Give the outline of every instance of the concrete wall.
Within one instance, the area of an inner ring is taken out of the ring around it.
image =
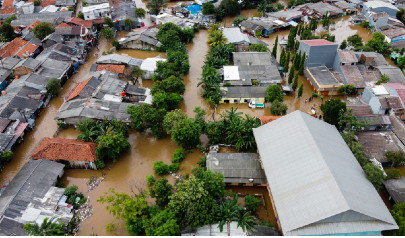
[[[301,54],[306,53],[306,57],[305,68],[309,68],[313,67],[322,66],[324,65],[329,68],[333,68],[334,64],[335,57],[337,53],[337,51],[338,45],[331,45],[313,46],[309,46],[309,45],[302,42],[301,42],[299,47],[299,51],[301,51]]]
[[[224,101],[229,101],[229,103],[245,103],[249,103],[251,101],[255,101],[257,103],[263,103],[265,102],[265,98],[264,97],[260,98],[234,98],[222,97],[220,103],[228,103]]]
[[[147,49],[154,50],[155,48],[155,47],[151,45],[141,41],[137,40],[133,40],[126,43],[123,43],[122,46],[123,48],[136,49]]]

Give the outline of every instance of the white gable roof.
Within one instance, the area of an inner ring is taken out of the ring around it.
[[[240,28],[236,27],[232,27],[234,28],[225,28],[222,30],[223,34],[226,38],[227,39],[227,43],[243,43],[241,42],[251,43],[247,34],[241,32]]]
[[[317,235],[377,231],[397,229],[397,225],[382,200],[373,186],[367,179],[364,172],[335,127],[318,119],[312,117],[300,111],[296,111],[253,130],[254,134],[281,226],[284,235]]]
[[[238,66],[223,66],[224,72],[224,79],[225,81],[230,80],[240,80],[240,76],[239,73]]]

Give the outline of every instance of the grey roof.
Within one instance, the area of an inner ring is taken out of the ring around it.
[[[373,58],[373,66],[377,66],[388,65],[388,63],[385,59],[383,55],[375,52],[353,52],[359,60],[360,62],[360,58],[362,54],[363,55],[367,57]]]
[[[136,25],[138,21],[138,17],[136,16],[135,11],[136,8],[133,2],[120,2],[112,6],[112,10],[111,14],[112,18],[113,21],[117,20],[132,19]]]
[[[110,119],[115,118],[122,121],[126,122],[130,122],[130,115],[126,111],[128,106],[133,104],[118,102],[114,102],[92,98],[90,99],[79,99],[71,100],[63,104],[59,110],[58,114],[56,115],[55,119],[80,118],[90,118],[97,119],[101,120],[105,118]]]
[[[309,72],[313,77],[309,77],[307,76],[311,81],[314,86],[316,87],[324,85],[336,85],[340,83],[338,81],[326,66],[317,66],[319,67],[315,67],[307,68],[305,73]],[[313,82],[313,79],[317,80]]]
[[[391,124],[390,117],[387,115],[360,115],[362,116],[357,116],[358,121],[361,122],[365,122],[369,125],[373,126],[374,125],[389,125]]]
[[[62,35],[54,33],[53,33],[49,35],[42,40],[44,42],[48,40],[53,41],[57,43],[62,43],[64,42],[63,37]]]
[[[398,117],[394,115],[391,115],[390,117],[391,125],[391,129],[402,143],[405,144],[405,125],[403,121]]]
[[[115,54],[109,54],[107,55],[103,55],[99,58],[97,59],[96,63],[99,64],[124,64],[128,65],[131,60],[135,58],[133,58],[125,55]]]
[[[12,134],[0,133],[0,151],[2,151],[6,150],[7,146],[8,148],[10,143],[14,137],[14,134]]]
[[[362,75],[357,66],[355,65],[341,65],[341,70],[343,74],[346,79],[348,84],[352,84],[355,87],[359,89],[364,88],[366,86]]]
[[[43,13],[25,14],[19,15],[18,19],[17,20],[13,20],[11,23],[12,26],[27,26],[38,20],[42,22],[47,22],[55,25],[59,23],[68,18],[71,18],[73,13],[72,11],[64,11],[60,12],[49,12]]]
[[[2,82],[8,78],[11,73],[11,70],[6,69],[2,68],[0,68],[0,82]]]
[[[56,6],[75,6],[76,4],[76,0],[56,0],[55,5]]]
[[[69,63],[47,58],[42,63],[39,69],[36,73],[42,76],[54,78],[61,79],[71,66]]]
[[[221,88],[221,92],[223,96],[223,97],[230,98],[262,98],[266,96],[266,91],[267,87],[251,86],[242,86],[238,87],[225,87]]]
[[[13,69],[15,65],[16,65],[22,60],[18,58],[9,57],[5,59],[4,60],[1,65],[1,67],[9,70]]]
[[[230,236],[277,236],[278,234],[277,230],[273,228],[266,227],[260,226],[255,226],[255,228],[253,232],[248,231],[244,232],[242,228],[238,226],[237,222],[233,221],[231,222],[230,223]],[[193,230],[187,229],[181,231],[181,236],[228,236],[228,232],[225,224],[224,228],[222,232],[219,229],[218,224],[212,224],[210,225],[206,225]]]
[[[272,56],[270,52],[233,52],[233,56],[234,64],[239,66],[242,65],[271,65],[272,63]]]
[[[378,66],[377,69],[379,70],[381,74],[383,74],[387,75],[390,79],[389,83],[398,83],[405,84],[405,77],[401,70],[397,67],[393,66]]]
[[[94,97],[99,99],[103,99],[104,95],[109,94],[111,95],[120,96],[121,91],[125,91],[128,85],[128,81],[124,81],[114,78],[110,77],[106,77],[108,78],[103,79],[101,83],[98,86],[94,93],[93,92]]]
[[[124,39],[120,40],[120,42],[124,44],[131,41],[138,41],[138,40],[157,47],[160,47],[161,45],[160,41],[156,37],[158,30],[157,28],[147,28],[147,29],[132,31],[134,32],[129,32]]]
[[[285,11],[281,10],[283,11],[271,12],[265,14],[268,16],[269,16],[285,20],[286,21],[290,21],[290,20],[302,17],[303,15],[302,11],[300,11],[293,9],[288,9]]]
[[[323,235],[399,229],[384,203],[372,184],[367,179],[363,170],[335,127],[300,111],[295,111],[272,122],[253,129],[253,131],[266,175],[280,224],[284,235]]]
[[[13,80],[9,87],[11,86],[18,85],[24,85],[22,84],[32,87],[37,88],[41,90],[45,89],[47,82],[52,78],[50,77],[40,76],[36,74],[28,74],[22,76],[18,79]],[[36,87],[39,86],[41,87]]]
[[[338,1],[334,3],[336,6],[343,10],[347,10],[356,11],[357,9],[345,1]]]
[[[41,61],[42,61],[46,59],[52,59],[66,62],[73,63],[79,61],[79,58],[81,58],[81,51],[75,47],[71,47],[61,43],[57,43],[47,48],[35,58]]]
[[[254,17],[247,20],[242,21],[240,25],[241,27],[253,30],[253,31],[257,31],[265,29],[266,30],[273,30],[277,28],[289,27],[289,23],[281,21],[274,17]]]
[[[316,11],[322,14],[322,15],[326,15],[327,12],[331,14],[335,13],[336,14],[341,14],[344,12],[339,8],[330,4],[321,2],[316,2],[318,3],[307,4],[307,7],[312,10]]]
[[[30,58],[26,58],[19,62],[14,68],[15,69],[21,66],[28,68],[34,71],[40,66],[41,63],[42,62],[36,59]]]
[[[384,179],[383,183],[389,194],[392,198],[397,204],[405,202],[405,179],[403,176],[402,178],[385,180]]]
[[[57,179],[63,175],[63,164],[47,160],[29,160],[21,169],[8,185],[0,197],[0,235],[26,235],[26,233],[22,228],[25,223],[41,220],[47,217],[58,216],[70,220],[74,214],[65,214],[63,207],[55,212],[55,207],[65,189],[56,188],[52,187],[56,184]]]
[[[248,37],[247,34],[241,32],[241,31],[239,27],[232,27],[230,28],[223,28],[222,30],[223,34],[226,38],[227,39],[227,43],[238,44],[249,44],[250,42]]]
[[[267,184],[266,178],[260,162],[259,155],[255,153],[219,153],[211,151],[207,156],[206,167],[210,170],[214,172],[219,172],[223,174],[225,183],[244,183],[263,184]],[[249,179],[254,179],[254,181],[250,183]]]

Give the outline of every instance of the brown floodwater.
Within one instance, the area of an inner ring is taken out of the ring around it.
[[[93,216],[81,223],[79,235],[128,235],[121,221],[108,214],[103,205],[95,201],[112,187],[119,192],[135,193],[146,189],[145,177],[153,172],[153,163],[160,160],[170,164],[173,151],[179,147],[168,137],[158,140],[154,139],[150,133],[141,133],[130,131],[128,139],[131,145],[131,150],[122,155],[118,163],[108,163],[105,169],[96,171],[90,170],[67,169],[62,180],[66,187],[75,184],[84,195],[90,197],[90,201],[93,206]],[[88,73],[91,66],[96,60],[92,51],[89,59],[72,78],[68,80],[59,96],[53,99],[47,108],[43,110],[37,119],[35,129],[31,132],[26,133],[24,142],[16,147],[15,156],[0,174],[0,185],[9,182],[25,163],[26,158],[40,140],[44,137],[52,137],[58,129],[54,118],[66,95]],[[194,115],[193,110],[197,105],[206,110],[209,116],[213,111],[201,96],[202,89],[197,87],[201,74],[205,56],[209,49],[207,44],[208,34],[206,30],[200,30],[195,36],[194,43],[187,45],[191,69],[188,74],[183,77],[186,88],[183,102],[178,106],[190,116]],[[311,96],[313,90],[304,77],[299,77],[299,86],[302,82],[304,86],[304,92],[301,99],[297,99],[295,94],[285,96],[284,99],[288,106],[288,113],[298,109],[308,112],[309,108],[315,103],[318,112],[321,101],[317,99],[310,103],[305,103],[305,99]],[[263,220],[275,223],[274,216],[267,192],[261,188],[243,187],[232,187],[233,191],[243,193],[256,193],[263,194],[266,202],[264,207],[260,208],[258,213]],[[241,112],[254,116],[270,115],[269,107],[262,109],[250,109],[247,104],[222,104],[217,109],[216,118],[223,111],[232,107],[238,107]],[[179,174],[191,173],[190,172],[204,154],[194,149],[181,164]],[[148,51],[132,50],[119,50],[117,54],[123,54],[142,59],[159,56],[166,57],[165,53]],[[94,190],[87,192],[87,183],[92,176],[100,177],[106,175],[105,180]],[[57,137],[74,139],[78,136],[79,132],[69,128],[58,133]],[[104,51],[109,50],[112,46],[107,40],[101,39],[99,45],[99,56]],[[105,228],[108,223],[120,224],[119,228],[113,232],[107,232]],[[241,15],[252,16],[257,14],[257,10],[242,10]],[[272,48],[276,34],[272,34],[268,39],[262,38]],[[288,36],[288,29],[277,33],[280,39]],[[150,88],[154,83],[150,80],[143,80],[142,85]],[[352,29],[347,22],[347,16],[344,24],[350,31],[361,31],[361,29]],[[221,148],[221,152],[234,152],[233,148]],[[117,38],[125,36],[126,32],[119,32]],[[207,143],[207,137],[202,137],[203,143]],[[174,177],[168,177],[170,182],[174,183]],[[224,23],[233,22],[229,17]],[[367,37],[363,33],[361,37]],[[281,53],[281,47],[277,52]],[[352,36],[352,32],[347,34]],[[208,115],[206,119],[211,119]]]

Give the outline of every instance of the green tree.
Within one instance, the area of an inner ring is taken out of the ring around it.
[[[175,110],[168,112],[164,117],[163,124],[163,128],[166,132],[166,133],[170,135],[171,134],[175,124],[178,123],[180,123],[182,120],[187,118],[187,116],[183,111],[179,109],[175,109]]]
[[[180,149],[176,149],[173,154],[172,163],[179,163],[185,159],[186,157],[186,155],[183,149],[181,147]]]
[[[132,19],[127,18],[125,19],[124,20],[124,25],[129,29],[135,28],[134,27],[135,25]]]
[[[154,161],[153,168],[155,173],[159,175],[164,175],[168,173],[169,173],[169,166],[162,161],[156,161],[155,163]]]
[[[285,58],[286,56],[284,48],[282,46],[282,51],[280,55],[280,58],[279,63],[281,67],[284,67],[285,62]]]
[[[304,52],[304,54],[302,56],[300,63],[299,71],[298,74],[300,75],[304,75],[304,69],[306,57],[306,52]]]
[[[164,117],[166,113],[166,110],[161,108],[153,108],[151,105],[144,104],[140,106],[131,105],[127,108],[127,112],[131,117],[131,127],[135,130],[139,131],[143,131],[150,128],[154,137],[159,138],[163,135],[163,129],[162,124]]]
[[[347,85],[342,85],[338,87],[338,90],[337,88],[338,93],[345,95],[353,95],[357,94],[357,88],[352,85],[354,84],[345,84]]]
[[[130,69],[132,70],[131,74],[133,83],[135,84],[136,83],[138,79],[143,77],[145,73],[144,69],[143,71],[139,66],[134,66]]]
[[[116,133],[109,131],[104,135],[99,137],[98,141],[98,145],[96,149],[96,154],[99,159],[110,158],[115,162],[118,160],[119,155],[123,152],[127,151],[130,149],[130,145],[127,140],[123,133]]]
[[[276,99],[271,105],[270,110],[271,114],[275,116],[277,116],[286,115],[288,108],[288,107],[285,103],[281,102],[280,102]]]
[[[361,26],[365,28],[369,28],[370,27],[369,23],[365,20],[361,23]]]
[[[185,86],[181,78],[180,77],[172,76],[168,78],[161,81],[158,81],[154,83],[152,88],[151,91],[152,95],[154,95],[160,91],[162,91],[168,93],[176,93],[183,94],[185,91]]]
[[[227,38],[223,35],[222,31],[218,30],[214,30],[216,31],[210,31],[209,36],[207,43],[210,46],[222,45],[226,44],[227,40]]]
[[[280,11],[284,9],[285,7],[282,3],[278,3],[277,5],[277,9]]]
[[[147,7],[152,15],[157,15],[160,11],[160,10],[168,5],[164,4],[168,1],[164,0],[148,0]]]
[[[390,44],[386,42],[385,37],[382,33],[378,32],[376,32],[372,35],[374,36],[367,42],[366,46],[371,48],[374,51],[385,55],[390,53],[391,44],[390,46]]]
[[[77,15],[77,18],[83,19],[84,21],[84,14],[81,12],[80,11]]]
[[[57,96],[61,90],[61,84],[60,80],[55,78],[51,78],[47,83],[46,85],[47,93],[52,96]]]
[[[303,92],[303,83],[301,83],[300,88],[299,86],[297,97],[300,98],[302,96]]]
[[[5,23],[12,24],[10,23],[14,20],[17,20],[17,16],[14,14],[8,17],[4,20]]]
[[[379,79],[376,83],[376,85],[380,85],[382,83],[388,83],[390,81],[390,77],[388,75],[384,74],[382,74],[380,80]]]
[[[288,52],[286,58],[284,59],[284,63],[283,68],[285,73],[288,72],[290,60],[291,55],[290,52]]]
[[[258,199],[257,199],[252,195],[249,195],[245,196],[245,206],[246,210],[251,212],[252,214],[256,214],[256,211],[259,206],[262,205],[262,201]]]
[[[363,41],[361,37],[357,34],[350,36],[347,38],[348,45],[355,47],[363,46]]]
[[[34,0],[34,6],[40,6],[40,1],[38,0]]]
[[[323,117],[324,121],[337,127],[340,125],[338,125],[339,119],[339,113],[341,113],[341,110],[346,111],[346,103],[341,101],[340,99],[331,99],[327,101],[323,104],[320,107],[323,113]]]
[[[202,6],[202,13],[205,15],[209,15],[214,14],[216,10],[215,11],[215,7],[213,3],[211,2],[205,2],[207,3],[203,3]]]
[[[168,209],[167,209],[160,211],[149,219],[144,221],[145,232],[147,236],[178,236],[180,233],[180,228],[178,224],[177,225],[177,220],[175,214]]]
[[[35,222],[33,223],[28,223],[24,225],[23,229],[27,232],[29,236],[62,236],[66,233],[64,227],[65,229],[65,225],[54,217],[53,217],[49,219],[49,217],[46,217],[43,221],[41,225]]]
[[[301,52],[298,52],[300,53],[295,55],[293,65],[294,63],[295,70],[299,70],[301,60],[302,56],[301,57]]]
[[[173,187],[169,184],[167,179],[165,178],[160,178],[154,183],[153,188],[150,188],[150,193],[152,198],[156,198],[156,204],[160,207],[165,207],[169,202],[169,198],[173,193]]]
[[[0,40],[4,42],[8,42],[13,40],[16,36],[14,29],[9,23],[5,23],[1,25],[0,30]]]
[[[328,30],[329,30],[329,28],[332,23],[331,17],[329,13],[327,12],[325,16],[320,22],[325,29]]]
[[[345,40],[344,39],[339,47],[339,49],[343,50],[347,48],[347,41]]]
[[[294,80],[292,86],[293,91],[295,91],[297,89],[298,85],[298,74],[296,74],[294,78]]]
[[[272,51],[272,55],[274,56],[275,59],[277,57],[277,53],[278,43],[278,36],[277,34],[275,41]]]
[[[228,15],[233,16],[239,15],[241,7],[240,6],[238,2],[238,0],[222,0],[219,6],[219,8],[223,10],[225,15],[228,16]]]
[[[385,231],[383,233],[384,236],[404,236],[405,234],[405,203],[398,203],[400,204],[395,204],[394,203],[392,211],[391,209],[390,212],[392,216],[395,220],[399,228],[400,229],[395,230]]]
[[[43,39],[50,34],[54,32],[54,28],[52,27],[50,23],[45,22],[41,22],[43,23],[39,23],[35,28],[34,26],[33,32],[35,37],[42,40]]]
[[[10,161],[13,157],[14,153],[12,151],[8,150],[1,152],[0,157],[0,168],[6,163]]]
[[[249,18],[242,16],[238,16],[240,17],[236,17],[232,23],[233,25],[238,26],[242,23],[240,22],[242,22],[248,19]]]
[[[223,230],[223,226],[226,224],[227,226],[228,236],[230,236],[230,224],[232,221],[236,221],[237,219],[238,212],[241,208],[237,202],[238,197],[236,193],[231,200],[227,199],[221,204],[219,205],[218,210],[216,216],[216,218],[220,232],[224,231]]]
[[[206,170],[200,167],[196,167],[191,170],[193,175],[204,183],[204,188],[209,194],[211,196],[215,199],[221,199],[225,194],[225,187],[224,178],[221,172],[213,172],[209,170]]]
[[[249,231],[253,231],[255,226],[257,225],[257,223],[253,216],[249,215],[252,214],[248,211],[249,212],[244,211],[244,209],[239,209],[236,221],[237,221],[237,227],[241,227],[244,232]]]
[[[144,18],[146,14],[146,11],[142,8],[136,8],[135,11],[135,15],[139,17],[140,18]]]
[[[288,83],[291,84],[293,83],[294,73],[294,68],[295,70],[294,62],[291,66],[288,78]]]
[[[111,39],[114,38],[114,30],[113,32],[112,28],[108,27],[107,28],[103,28],[101,31],[101,35],[105,38],[107,39]]]
[[[104,17],[104,24],[106,24],[111,28],[115,26],[115,23],[111,20],[112,19],[108,17]]]
[[[366,174],[367,179],[372,183],[377,190],[379,190],[382,183],[384,179],[385,178],[384,173],[380,168],[372,163],[367,163],[363,168],[363,169]]]
[[[284,101],[283,100],[283,96],[281,88],[277,85],[271,85],[267,87],[266,92],[266,100],[271,103],[277,100],[280,102]]]
[[[363,129],[366,125],[366,123],[360,123],[357,119],[357,118],[353,113],[351,108],[350,107],[346,113],[344,109],[340,109],[340,111],[338,119],[338,129],[341,131],[359,131]]]
[[[201,125],[193,119],[187,118],[188,119],[184,119],[178,123],[175,123],[171,133],[173,141],[175,141],[177,145],[184,147],[182,148],[190,149],[194,148],[201,143],[199,139],[202,131]]]
[[[192,175],[188,179],[184,179],[177,184],[177,192],[170,197],[170,201],[167,208],[174,213],[177,219],[181,229],[185,228],[186,226],[190,226],[191,229],[195,228],[200,227],[206,224],[211,224],[214,220],[217,208],[217,205],[215,201],[204,188],[204,182],[203,182]]]
[[[121,47],[120,43],[118,42],[120,41],[114,40],[111,42],[112,46],[113,46],[117,49],[115,50],[119,50]],[[138,67],[140,66],[136,66],[134,67]]]
[[[167,93],[163,91],[159,90],[159,91],[153,94],[153,96],[152,105],[157,108],[161,108],[167,111],[174,110],[183,99],[178,93]]]
[[[148,207],[145,194],[141,193],[133,197],[125,193],[118,193],[113,189],[109,189],[109,191],[99,198],[98,202],[107,204],[106,209],[109,213],[113,215],[117,219],[122,219],[125,223],[126,228],[129,233],[133,235],[138,235],[144,231],[143,222],[148,219]]]
[[[268,47],[262,44],[251,44],[249,50],[249,51],[254,52],[265,52],[269,51]]]

